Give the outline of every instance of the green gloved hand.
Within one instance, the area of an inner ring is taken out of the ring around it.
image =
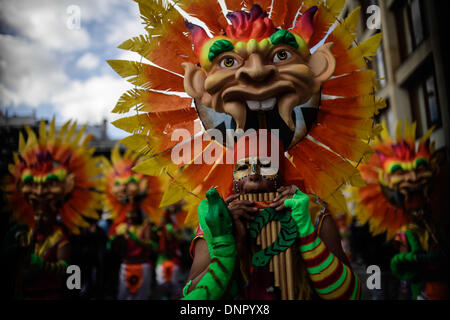
[[[131,231],[128,231],[128,235],[131,240],[135,242],[139,242],[140,241],[136,234]]]
[[[418,276],[419,270],[419,256],[423,255],[420,245],[414,234],[411,230],[407,230],[405,233],[410,249],[410,252],[403,252],[396,255],[391,259],[391,269],[394,274],[401,280],[409,281],[413,280]]]
[[[291,215],[296,223],[297,227],[300,237],[304,237],[309,235],[314,232],[314,226],[311,220],[311,217],[308,209],[309,207],[309,197],[298,189],[297,190],[293,197],[290,199],[285,200],[284,204],[287,208],[291,209]]]
[[[38,256],[37,254],[33,253],[30,256],[30,265],[38,269],[43,269],[44,265],[44,259]]]

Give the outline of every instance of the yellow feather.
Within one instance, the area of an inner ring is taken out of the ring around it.
[[[67,129],[69,126],[71,122],[70,120],[68,121],[63,125],[58,133],[57,139],[59,140],[63,138],[65,136]]]
[[[144,160],[133,167],[133,171],[147,175],[154,176],[159,176],[163,174],[166,170],[165,169],[167,165],[168,164],[163,162],[165,161],[161,161],[161,158],[155,156]]]
[[[433,126],[432,128],[428,130],[424,136],[420,139],[419,145],[421,145],[425,144],[426,141],[430,138],[436,127],[437,126]]]
[[[14,176],[15,174],[15,166],[12,164],[8,164],[8,170],[10,174]]]
[[[396,131],[396,142],[400,142],[403,138],[402,137],[402,122],[400,121],[397,122],[395,133]]]
[[[337,58],[338,62],[336,69],[335,75],[338,75],[349,72],[366,67],[366,60],[372,60],[372,57],[376,55],[377,51],[382,39],[382,33],[377,33],[357,46],[352,48]]]
[[[151,49],[150,42],[151,44],[151,38],[147,35],[139,35],[123,42],[123,43],[118,46],[118,48],[131,51],[138,53],[142,56],[147,56]]]
[[[173,183],[169,183],[161,201],[160,206],[161,207],[165,207],[175,203],[185,198],[186,194],[186,190],[181,186],[177,183],[171,182]]]
[[[48,138],[51,142],[52,141],[55,139],[55,116],[53,116],[51,121],[50,126]]]
[[[405,125],[404,140],[409,143],[413,146],[415,145],[416,127],[417,124],[415,122],[411,124],[406,118]]]
[[[72,143],[72,144],[74,147],[78,146],[79,143],[82,137],[83,136],[86,129],[87,125],[82,125],[84,126],[80,129]]]
[[[332,33],[334,38],[339,39],[340,44],[343,48],[341,49],[348,49],[352,44],[356,37],[357,27],[359,20],[361,7],[358,7],[350,13],[344,20],[340,25],[339,23]]]
[[[132,89],[122,94],[122,95],[119,99],[115,107],[112,112],[115,113],[125,113],[129,112],[131,108],[137,105],[141,105],[144,101],[143,95],[141,94],[145,91],[141,89]]]
[[[37,143],[38,140],[37,139],[36,135],[32,129],[28,126],[26,124],[24,127],[26,131],[28,136],[27,139],[27,145],[25,146],[29,147]]]
[[[75,121],[71,126],[69,129],[65,138],[65,141],[66,143],[70,143],[76,130],[77,122]]]
[[[111,160],[113,165],[116,165],[121,159],[119,148],[119,144],[116,144],[112,150],[111,155]]]
[[[382,141],[387,141],[385,142],[391,141],[390,135],[388,130],[386,121],[383,120],[382,125],[383,130],[382,130],[380,134],[381,136]]]
[[[112,122],[112,124],[118,128],[126,131],[130,133],[134,133],[140,131],[142,127],[139,115],[129,117],[121,118]]]
[[[47,137],[46,124],[44,120],[41,120],[39,126],[39,141],[40,145],[45,145],[47,141]]]
[[[23,151],[25,147],[25,140],[23,135],[22,132],[19,132],[19,151],[20,153],[23,152]]]
[[[94,137],[92,134],[88,134],[83,141],[83,143],[81,145],[82,148],[86,148],[91,141]]]
[[[139,134],[135,134],[121,140],[121,143],[130,149],[138,153],[146,155],[147,154],[151,152],[152,152],[152,147],[151,149],[149,137]]]

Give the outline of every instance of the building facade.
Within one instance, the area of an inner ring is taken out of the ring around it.
[[[358,32],[359,43],[378,32],[383,32],[383,40],[376,57],[370,63],[378,75],[380,88],[376,95],[385,99],[387,103],[386,109],[382,110],[378,120],[386,120],[390,132],[394,132],[397,121],[406,119],[417,123],[417,137],[419,138],[432,127],[436,127],[431,139],[436,142],[436,148],[446,147],[448,155],[450,142],[449,95],[448,97],[450,79],[449,62],[445,57],[444,50],[446,27],[446,15],[449,11],[450,2],[445,0],[351,0],[346,3],[345,15],[355,8],[361,5],[361,19]],[[381,23],[378,29],[374,23],[373,17],[378,18]]]

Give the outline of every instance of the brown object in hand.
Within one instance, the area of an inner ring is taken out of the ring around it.
[[[270,272],[274,272],[274,286],[280,288],[281,296],[281,300],[294,300],[295,296],[293,261],[293,257],[292,248],[288,248],[287,250],[282,252],[278,255],[273,256],[269,265]],[[279,221],[269,221],[262,229],[256,240],[257,245],[260,245],[263,250],[275,242],[281,230],[281,225]],[[277,192],[270,192],[272,193],[250,194],[244,194],[239,196],[239,200],[260,201],[272,201],[280,194]]]

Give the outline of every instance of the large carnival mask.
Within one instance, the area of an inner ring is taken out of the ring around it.
[[[333,75],[337,63],[330,50],[331,44],[325,44],[310,55],[308,43],[314,31],[312,21],[318,7],[313,7],[304,14],[290,31],[276,28],[261,7],[254,5],[250,12],[239,11],[227,14],[232,24],[228,26],[224,36],[209,38],[202,28],[187,22],[186,24],[193,38],[194,50],[200,61],[200,66],[189,63],[182,64],[185,70],[184,86],[187,93],[195,99],[197,110],[204,125],[209,129],[208,117],[211,109],[218,113],[231,115],[232,119],[230,127],[234,129],[281,129],[280,135],[286,147],[295,144],[307,134],[302,111],[293,112],[296,107],[308,103],[317,108],[321,84]]]
[[[41,219],[38,217],[49,212],[54,213],[60,209],[66,200],[67,195],[71,193],[74,187],[74,175],[69,173],[66,168],[70,157],[63,163],[59,163],[53,160],[49,152],[36,154],[38,161],[32,166],[25,166],[25,161],[21,162],[24,164],[19,185],[19,189],[23,194],[25,199],[33,208],[36,215],[35,219]]]

